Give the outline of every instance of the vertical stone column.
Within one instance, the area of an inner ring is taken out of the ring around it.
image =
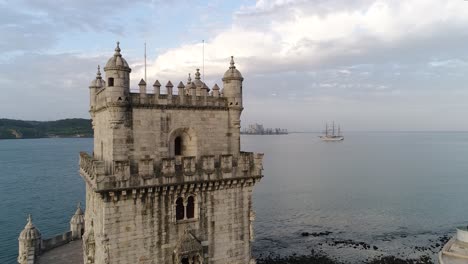
[[[207,104],[208,88],[206,84],[204,82],[203,85],[201,88],[201,94],[203,98],[203,104],[206,105],[207,105]]]
[[[213,93],[213,97],[217,97],[216,98],[220,96],[220,91],[219,93],[220,89],[219,86],[216,84],[215,84],[212,89]]]
[[[191,83],[190,92],[191,93],[192,105],[196,105],[196,98],[197,100],[196,91],[196,85],[193,83]]]
[[[140,98],[146,98],[147,91],[146,88],[146,84],[145,80],[141,79],[141,80],[138,85],[139,86]]]
[[[155,99],[157,100],[160,94],[160,89],[161,85],[157,79],[153,85],[154,89]]]
[[[185,87],[183,83],[181,82],[179,83],[177,88],[178,88],[179,104],[184,104],[185,91],[184,90]]]
[[[172,102],[173,88],[173,83],[172,85],[171,81],[167,81],[169,82],[166,84],[168,102]]]

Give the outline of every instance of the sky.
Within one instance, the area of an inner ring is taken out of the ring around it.
[[[186,81],[187,75],[203,65],[203,40],[204,44],[204,79],[210,88],[216,83],[222,87],[222,76],[229,66],[229,57],[234,55],[237,68],[244,76],[244,110],[242,116],[242,126],[257,122],[269,127],[281,127],[296,131],[317,131],[323,129],[326,122],[336,121],[347,131],[377,131],[468,130],[468,18],[468,1],[460,0],[250,0],[231,1],[147,0],[0,0],[0,118],[11,118],[28,120],[53,120],[65,118],[89,118],[89,84],[95,78],[97,65],[104,66],[108,58],[113,55],[116,41],[120,41],[123,57],[131,64],[131,89],[138,90],[137,84],[144,75],[144,43],[147,42],[147,83],[152,84],[157,78],[161,83]]]

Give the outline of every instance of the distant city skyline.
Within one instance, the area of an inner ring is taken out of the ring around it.
[[[210,88],[216,83],[221,86],[221,76],[229,65],[229,56],[234,55],[237,67],[244,76],[244,111],[242,117],[242,127],[258,122],[267,127],[281,127],[293,131],[321,131],[327,121],[334,120],[342,125],[345,131],[468,130],[468,77],[468,1],[417,0],[405,1],[377,0],[373,1],[317,0],[200,1],[126,0],[117,2],[108,0],[56,1],[49,0],[15,1],[0,0],[0,83],[3,92],[0,98],[0,118],[31,120],[53,120],[67,118],[89,118],[89,83],[94,78],[98,63],[102,68],[113,53],[116,40],[121,42],[122,53],[132,68],[132,89],[137,90],[137,82],[144,77],[144,43],[147,42],[148,82],[150,86],[157,78],[161,83],[185,81],[188,74],[202,67],[202,40],[205,42],[205,80]]]

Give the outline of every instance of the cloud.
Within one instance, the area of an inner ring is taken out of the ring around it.
[[[123,35],[132,30],[133,23],[122,22],[126,20],[139,20],[140,24],[148,23],[149,17],[145,16],[145,20],[140,17],[131,17],[136,12],[129,12],[129,10],[138,8],[142,6],[149,6],[162,1],[138,0],[122,0],[117,2],[109,0],[82,0],[78,1],[58,0],[20,0],[13,2],[0,2],[0,35],[2,35],[0,42],[1,53],[10,52],[45,51],[52,49],[57,45],[59,41],[67,38],[66,34],[80,34],[92,32],[97,33],[110,33],[119,35]]]
[[[51,120],[70,117],[88,117],[89,92],[88,87],[96,72],[96,65],[107,58],[101,57],[84,57],[77,54],[48,54],[27,53],[16,57],[14,63],[16,67],[11,67],[11,62],[0,62],[0,84],[3,88],[4,96],[0,96],[0,113],[5,117],[42,120],[47,119]]]
[[[404,48],[412,48],[412,43],[420,44],[420,41],[434,40],[439,43],[444,40],[436,40],[438,36],[445,36],[447,30],[460,33],[466,38],[468,33],[464,26],[468,21],[468,5],[462,1],[417,0],[413,1],[362,1],[352,9],[346,1],[331,1],[329,6],[338,7],[334,12],[331,7],[325,14],[318,12],[326,9],[326,1],[315,2],[291,0],[279,0],[277,1],[258,1],[254,7],[242,8],[232,26],[217,34],[206,42],[205,66],[208,72],[220,73],[219,67],[221,62],[233,54],[243,63],[243,70],[254,73],[270,72],[292,68],[298,69],[323,67],[323,65],[345,63],[354,59],[360,60],[367,59],[367,63],[379,62],[381,58],[388,60],[393,58],[385,54],[393,49]],[[189,44],[165,51],[155,61],[153,72],[186,71],[201,64],[201,44]],[[248,24],[241,21],[247,14],[259,14],[267,14],[256,19],[252,18]],[[266,27],[262,21],[266,19],[268,23]]]
[[[148,75],[150,85],[157,78],[162,84],[170,80],[175,84],[203,66],[201,39],[205,39],[205,79],[210,87],[215,83],[222,84],[222,75],[229,65],[229,57],[234,54],[237,67],[245,76],[244,93],[246,108],[243,115],[245,122],[263,122],[271,126],[285,126],[301,128],[321,128],[321,120],[342,118],[346,127],[363,129],[400,123],[406,126],[413,126],[414,120],[421,120],[426,128],[431,121],[461,123],[454,119],[468,112],[460,103],[468,98],[464,85],[468,80],[468,51],[465,44],[468,40],[468,4],[464,1],[415,0],[409,1],[375,0],[259,0],[251,5],[236,6],[232,3],[214,1],[188,5],[186,1],[178,1],[173,9],[170,1],[120,1],[117,5],[112,0],[84,1],[21,0],[7,6],[5,1],[0,1],[0,34],[8,37],[1,40],[0,84],[14,90],[1,100],[0,110],[4,113],[19,104],[14,100],[25,100],[31,107],[17,110],[18,115],[36,117],[41,119],[62,116],[87,116],[87,87],[93,77],[96,64],[104,64],[112,53],[113,45],[102,52],[103,46],[121,36],[123,54],[132,67],[132,89],[144,74],[141,52],[132,47],[131,41],[139,41],[150,32],[158,48],[156,56],[149,60]],[[447,119],[435,110],[449,112]],[[43,112],[34,110],[44,108]]]

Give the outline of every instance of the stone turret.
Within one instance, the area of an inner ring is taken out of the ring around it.
[[[109,109],[108,125],[112,130],[107,132],[106,137],[101,138],[103,142],[95,142],[95,146],[99,143],[109,148],[101,149],[94,153],[100,153],[107,165],[112,170],[123,170],[127,176],[128,164],[120,162],[127,159],[128,155],[128,147],[126,141],[128,130],[128,121],[130,101],[130,74],[131,70],[126,60],[122,56],[118,41],[114,54],[108,61],[104,69],[106,74],[107,84],[105,91],[105,106]]]
[[[20,234],[19,239],[19,250],[18,263],[23,264],[27,264],[29,260],[33,259],[40,254],[41,246],[41,235],[40,231],[36,228],[32,222],[32,218],[29,214],[26,226]]]
[[[126,60],[121,56],[121,50],[119,46],[119,42],[117,42],[114,55],[109,59],[104,69],[106,75],[107,85],[107,89],[108,97],[110,97],[112,102],[115,102],[119,100],[118,97],[121,100],[129,94],[130,88],[129,89],[130,81],[130,74],[131,70]]]
[[[234,61],[233,56],[231,56],[230,67],[225,73],[222,79],[224,88],[223,89],[223,95],[227,100],[229,112],[229,122],[230,132],[229,134],[231,138],[229,147],[230,149],[230,153],[239,153],[240,149],[240,117],[243,109],[242,98],[242,83],[244,79],[241,73],[236,69]]]
[[[90,91],[90,107],[91,111],[96,105],[96,94],[98,90],[106,86],[106,84],[104,80],[102,79],[100,70],[100,66],[98,65],[96,77],[93,81],[92,79],[90,86],[89,85]]]
[[[70,229],[72,233],[72,239],[81,239],[83,233],[85,221],[84,218],[84,214],[81,208],[81,204],[79,202],[78,204],[77,209],[70,221]]]
[[[241,110],[243,109],[242,100],[242,83],[244,79],[240,71],[236,69],[235,63],[232,55],[231,57],[230,66],[225,73],[222,79],[224,86],[223,90],[223,94],[228,100],[228,106],[232,108],[237,108]]]

